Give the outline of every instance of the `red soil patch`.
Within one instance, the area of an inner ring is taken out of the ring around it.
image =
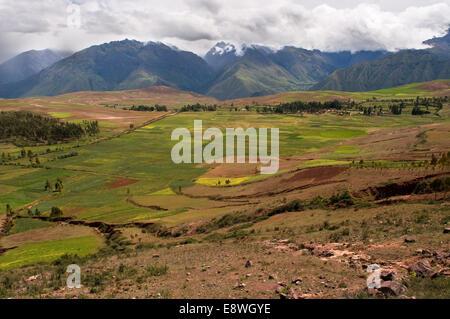
[[[117,188],[133,184],[137,182],[138,182],[138,180],[126,179],[122,179],[120,180],[114,181],[107,185],[109,189],[110,188]]]
[[[315,167],[311,168],[303,169],[288,179],[286,182],[293,182],[314,179],[315,183],[316,182],[327,180],[332,178],[338,175],[342,172],[348,169],[348,167],[338,166],[323,166],[319,167]]]
[[[420,85],[419,88],[424,89],[430,91],[437,91],[441,90],[450,89],[450,82],[436,82],[432,81],[434,82],[430,82]]]

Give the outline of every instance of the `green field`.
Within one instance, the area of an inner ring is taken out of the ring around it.
[[[7,252],[4,255],[0,256],[0,270],[5,270],[22,267],[28,265],[45,262],[50,262],[55,260],[65,254],[75,254],[81,257],[94,252],[101,246],[99,239],[93,236],[82,237],[42,242],[29,243],[25,244],[20,247]]]

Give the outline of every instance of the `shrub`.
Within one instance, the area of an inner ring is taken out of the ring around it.
[[[62,210],[58,207],[52,207],[51,210],[50,217],[53,218],[57,218],[62,216],[63,214]]]
[[[166,265],[161,266],[159,265],[148,265],[146,269],[148,275],[151,276],[160,276],[164,275],[168,273],[169,267]]]

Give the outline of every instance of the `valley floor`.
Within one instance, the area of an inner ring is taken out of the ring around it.
[[[44,111],[71,121],[84,119],[88,106],[100,114],[101,135],[67,143],[24,147],[40,158],[40,165],[31,165],[29,159],[19,156],[22,148],[9,143],[0,144],[0,151],[11,156],[0,165],[0,227],[3,233],[0,239],[0,298],[364,298],[450,298],[450,192],[446,186],[450,176],[450,104],[435,113],[415,117],[407,107],[402,115],[384,114],[369,117],[358,113],[344,115],[333,112],[318,114],[267,114],[223,108],[213,112],[135,112],[95,105],[72,105],[53,106],[47,101],[36,101]],[[261,175],[257,164],[174,164],[170,159],[172,129],[180,127],[192,128],[194,120],[201,119],[204,127],[280,127],[280,171],[272,175]],[[82,268],[82,289],[66,288],[66,266],[75,263]],[[380,266],[384,286],[378,290],[367,289],[368,266],[373,264]],[[62,191],[45,189],[46,180],[52,186],[60,180],[63,185]],[[60,208],[64,215],[55,218],[50,215],[54,207]],[[6,109],[13,110],[15,106],[8,100],[0,103]],[[7,203],[12,210],[6,215],[3,210]]]

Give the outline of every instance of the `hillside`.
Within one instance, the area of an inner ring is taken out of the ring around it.
[[[408,50],[396,54],[372,61],[358,64],[352,67],[339,70],[336,71],[323,81],[312,87],[312,90],[329,90],[352,91],[366,91],[387,88],[397,86],[408,83],[429,81],[437,79],[445,79],[450,78],[450,60],[444,61],[432,53],[425,51]]]
[[[364,91],[382,89],[415,82],[422,82],[440,79],[450,79],[450,28],[446,36],[430,39],[423,43],[432,46],[428,49],[420,50],[405,50],[373,61],[363,62],[351,67],[340,69],[334,72],[324,80],[312,87],[311,90],[330,90],[353,91]]]
[[[440,96],[438,97],[450,96],[450,80],[437,80],[439,81],[422,82],[409,84],[391,88],[373,91],[361,92],[327,91],[293,91],[257,97],[241,98],[222,101],[221,105],[246,106],[265,105],[272,106],[287,102],[298,101],[328,101],[336,99],[342,101],[352,100],[357,101],[362,101],[375,98],[378,99],[405,98],[413,99],[419,96]]]
[[[49,95],[55,95],[79,91],[106,91],[126,89],[136,89],[148,87],[152,85],[165,85],[184,90],[200,91],[202,87],[212,75],[212,71],[203,59],[189,52],[179,51],[160,43],[152,43],[145,44],[137,41],[125,40],[90,47],[60,61],[52,66],[45,69],[41,72],[23,81],[0,87],[0,96],[7,97],[15,97]]]
[[[0,64],[0,84],[15,82],[25,79],[39,72],[45,68],[66,57],[71,54],[69,52],[57,51],[47,49],[45,50],[33,50],[22,53]]]

